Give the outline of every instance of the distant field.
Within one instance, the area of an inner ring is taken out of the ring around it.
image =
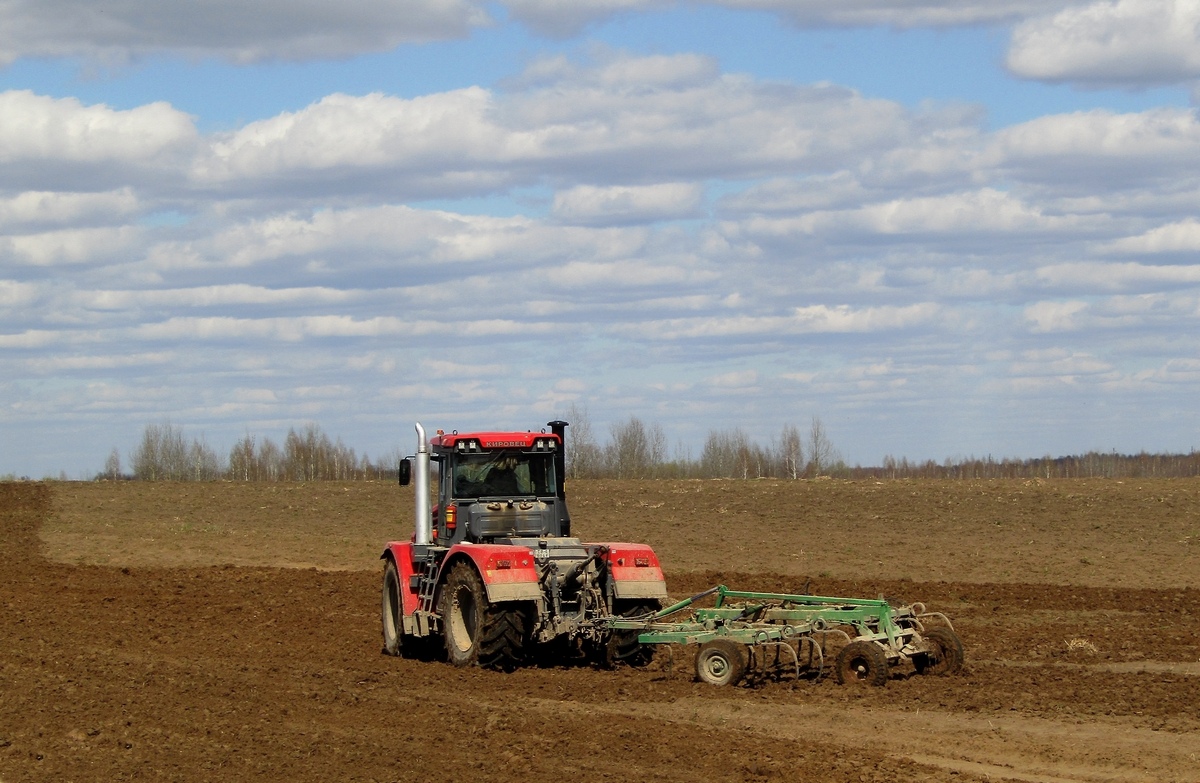
[[[909,579],[917,581],[1014,582],[1092,586],[1197,587],[1200,581],[1200,479],[1136,481],[1075,480],[917,481],[762,480],[574,481],[568,489],[575,533],[585,539],[643,541],[656,547],[668,573],[722,571],[849,579]],[[60,562],[112,565],[263,565],[348,570],[376,569],[383,542],[412,535],[412,490],[389,483],[84,483],[54,484],[54,514],[40,531],[49,557]]]

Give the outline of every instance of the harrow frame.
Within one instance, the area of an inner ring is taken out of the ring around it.
[[[823,670],[829,636],[839,637],[846,641],[836,663],[838,682],[863,681],[881,685],[887,681],[888,667],[911,659],[919,673],[950,674],[962,666],[962,646],[949,618],[940,612],[929,612],[921,602],[895,607],[886,600],[743,591],[717,585],[652,614],[636,618],[606,618],[600,622],[611,631],[637,631],[640,645],[698,645],[697,677],[712,684],[735,684],[751,665],[765,662],[767,648],[774,648],[778,665],[780,652],[787,650],[797,678],[801,677],[801,651],[808,642],[809,664],[818,657],[818,678]],[[711,596],[716,596],[711,607],[695,607],[687,621],[668,621],[673,616]],[[944,631],[928,633],[925,621],[931,621]],[[747,657],[735,661],[739,648]]]

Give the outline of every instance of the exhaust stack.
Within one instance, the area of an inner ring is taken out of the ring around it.
[[[418,421],[415,425],[418,440],[414,467],[415,477],[414,483],[415,499],[415,531],[414,544],[421,546],[428,546],[432,544],[432,522],[429,493],[430,455],[425,430]]]
[[[566,499],[565,487],[566,473],[565,463],[566,455],[566,446],[565,433],[568,422],[560,420],[556,420],[547,423],[552,433],[560,439],[560,445],[554,456],[556,476],[558,485],[558,498]]]

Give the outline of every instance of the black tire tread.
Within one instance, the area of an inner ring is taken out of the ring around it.
[[[637,631],[615,631],[602,646],[599,663],[605,668],[612,668],[619,665],[627,665],[637,668],[648,666],[653,660],[656,652],[656,645],[644,645],[639,643]],[[658,599],[618,599],[613,601],[613,612],[615,616],[626,618],[636,618],[658,611],[663,607]]]
[[[483,583],[472,564],[460,560],[452,565],[442,585],[442,598],[439,604],[444,630],[448,625],[449,602],[454,592],[464,587],[472,591],[477,609],[476,638],[470,651],[457,662],[464,667],[475,664],[488,668],[511,669],[523,662],[529,630],[528,611],[520,602],[497,604],[489,603]],[[449,629],[444,631],[447,656],[455,663],[454,652],[450,650]]]

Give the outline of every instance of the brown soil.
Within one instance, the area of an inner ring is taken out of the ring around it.
[[[897,673],[885,688],[839,687],[830,679],[718,689],[693,682],[684,648],[648,669],[530,668],[507,674],[389,658],[379,655],[377,556],[383,542],[411,532],[411,494],[390,485],[0,484],[0,780],[318,780],[389,781],[594,779],[680,781],[1195,781],[1200,744],[1200,566],[1193,553],[1200,534],[1200,481],[1150,482],[580,482],[570,490],[576,531],[586,539],[647,541],[663,557],[672,594],[687,595],[719,582],[739,587],[920,600],[951,615],[967,646],[967,669],[948,679]]]

